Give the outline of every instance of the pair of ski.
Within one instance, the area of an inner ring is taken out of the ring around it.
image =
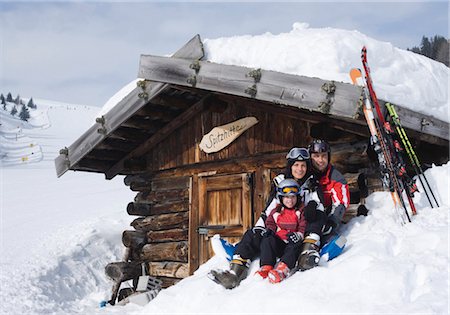
[[[393,200],[396,213],[401,223],[411,222],[410,215],[403,196],[406,195],[411,211],[414,216],[417,212],[413,200],[413,194],[417,189],[415,182],[406,174],[406,167],[402,156],[404,149],[397,139],[395,139],[395,134],[389,122],[385,120],[377,97],[373,85],[367,58],[367,50],[364,46],[362,49],[361,58],[365,74],[365,81],[361,70],[355,68],[350,70],[350,76],[353,84],[363,86],[365,94],[363,108],[364,115],[371,135],[370,140],[372,146],[377,156],[379,164],[383,186],[389,189]],[[437,201],[420,166],[420,164],[401,124],[393,106],[386,105],[397,130],[398,136],[402,141],[418,175],[422,175],[425,180],[437,206]],[[424,188],[431,206],[433,205],[425,188]],[[422,187],[425,187],[421,179]]]

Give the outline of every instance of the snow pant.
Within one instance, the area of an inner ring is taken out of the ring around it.
[[[314,233],[322,237],[322,230],[327,220],[327,215],[322,211],[317,210],[316,219],[313,221],[307,221],[305,233],[305,237],[312,233]]]
[[[290,243],[286,243],[277,236],[272,234],[263,238],[261,242],[261,249],[260,266],[267,265],[275,266],[276,261],[277,257],[280,257],[280,260],[286,264],[290,269],[294,268],[301,251],[302,243],[301,241],[296,244]]]
[[[261,241],[263,237],[262,237],[261,233],[254,233],[252,229],[248,229],[244,234],[241,240],[237,245],[234,255],[240,255],[240,258],[253,260],[259,256],[260,252],[260,247]]]

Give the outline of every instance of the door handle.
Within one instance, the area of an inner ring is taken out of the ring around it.
[[[208,235],[208,231],[211,230],[220,230],[225,228],[227,226],[223,225],[209,225],[205,226],[200,226],[197,228],[197,232],[201,235]]]

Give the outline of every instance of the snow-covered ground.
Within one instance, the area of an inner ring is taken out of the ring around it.
[[[32,128],[27,124],[14,128],[7,127],[12,143],[1,141],[1,146],[11,145],[13,149],[7,152],[17,151],[21,139],[28,139],[26,143],[38,143],[42,150],[42,160],[3,164],[0,169],[1,205],[1,235],[0,314],[60,314],[80,312],[84,304],[89,304],[88,309],[96,307],[99,300],[105,298],[111,285],[104,275],[104,267],[110,262],[118,260],[122,257],[121,234],[131,222],[126,212],[126,205],[135,196],[123,183],[123,178],[119,177],[111,181],[106,181],[103,175],[71,172],[61,178],[57,179],[53,161],[62,147],[67,146],[80,136],[95,120],[99,108],[66,104],[58,104],[46,101],[37,102],[38,108],[47,114],[49,125],[44,128]],[[1,115],[2,126],[6,125],[5,115]],[[16,130],[19,142],[13,137]],[[22,123],[18,121],[10,120],[15,123]]]
[[[347,247],[341,256],[310,271],[297,273],[284,282],[273,286],[250,275],[236,290],[226,290],[205,277],[210,268],[226,268],[227,264],[222,258],[213,257],[192,276],[161,292],[158,297],[145,307],[133,305],[99,308],[97,302],[110,297],[111,283],[105,278],[104,268],[108,262],[120,260],[123,253],[121,234],[129,225],[131,219],[126,213],[126,205],[135,195],[124,185],[121,176],[107,182],[102,175],[82,172],[69,172],[57,180],[53,162],[60,149],[69,145],[94,123],[98,109],[82,106],[43,104],[36,101],[38,108],[48,110],[49,128],[7,128],[10,135],[20,131],[29,143],[38,143],[44,157],[39,161],[1,167],[1,235],[0,314],[170,314],[174,313],[187,314],[294,314],[326,313],[377,314],[447,314],[449,310],[449,227],[450,193],[449,188],[450,164],[435,167],[425,172],[442,206],[438,208],[430,208],[424,195],[415,196],[418,212],[411,224],[402,226],[396,222],[389,194],[380,192],[370,195],[367,201],[370,215],[354,219],[341,230],[348,240]],[[419,105],[418,109],[433,108],[448,120],[448,87],[440,85],[438,90],[428,93],[429,81],[436,82],[441,77],[431,78],[429,72],[442,74],[446,81],[449,72],[434,62],[369,38],[360,33],[330,29],[314,30],[297,24],[290,33],[277,35],[265,34],[259,36],[209,40],[205,44],[209,61],[227,63],[227,58],[238,58],[230,63],[294,73],[300,65],[291,63],[295,59],[304,60],[304,67],[311,67],[303,75],[346,81],[348,68],[359,66],[359,50],[363,43],[368,45],[377,93],[383,98],[383,89],[411,97],[412,102],[418,100],[415,93],[422,93],[424,99],[435,100],[436,107]],[[405,80],[395,80],[386,74],[391,67],[406,71]],[[311,58],[304,55],[305,51],[314,51],[317,58],[330,58],[324,69]],[[285,64],[283,69],[269,68],[272,63],[264,60],[278,60],[278,65]],[[342,77],[327,77],[330,71],[342,73]],[[277,41],[291,46],[279,51]],[[116,103],[123,93],[119,93],[107,106]],[[238,47],[248,55],[232,53]],[[349,60],[348,46],[356,51]],[[250,57],[260,62],[247,64]],[[307,48],[299,49],[299,42]],[[252,270],[258,267],[255,261]]]
[[[104,268],[108,262],[120,260],[123,254],[121,235],[131,221],[125,210],[127,204],[135,195],[123,185],[122,177],[107,182],[102,175],[76,172],[69,172],[57,180],[52,162],[59,148],[74,140],[91,124],[96,112],[93,108],[49,107],[51,128],[36,130],[28,135],[32,140],[37,136],[42,144],[44,157],[41,162],[1,168],[1,269],[0,310],[2,314],[173,314],[290,313],[443,314],[448,312],[449,276],[449,252],[448,248],[450,197],[449,186],[450,164],[426,170],[426,174],[441,204],[440,208],[430,208],[424,195],[417,195],[415,199],[419,214],[413,218],[413,223],[402,226],[395,221],[389,193],[374,193],[368,199],[369,216],[355,218],[342,229],[349,242],[343,255],[310,271],[298,273],[281,284],[273,285],[250,276],[236,290],[226,290],[209,280],[206,275],[211,268],[227,268],[227,263],[223,258],[213,257],[192,276],[161,292],[158,297],[144,308],[133,304],[99,309],[98,302],[110,296],[111,282],[104,276]],[[79,121],[77,127],[70,127],[72,121]],[[258,265],[256,261],[252,266],[252,273]]]

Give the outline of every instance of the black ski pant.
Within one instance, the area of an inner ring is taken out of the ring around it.
[[[294,268],[300,253],[302,242],[299,242],[295,244],[291,243],[286,243],[275,235],[272,234],[264,237],[261,242],[261,249],[260,266],[267,265],[275,266],[276,261],[277,257],[281,257],[280,260],[286,264],[290,269]]]
[[[327,215],[322,211],[317,211],[317,213],[314,221],[307,221],[305,233],[305,237],[312,233],[319,235],[319,237],[322,237],[322,230],[327,220]]]
[[[260,252],[260,247],[261,241],[263,237],[262,237],[261,233],[255,232],[251,229],[248,229],[244,234],[241,240],[237,245],[234,255],[240,255],[240,258],[253,260],[259,256]]]

